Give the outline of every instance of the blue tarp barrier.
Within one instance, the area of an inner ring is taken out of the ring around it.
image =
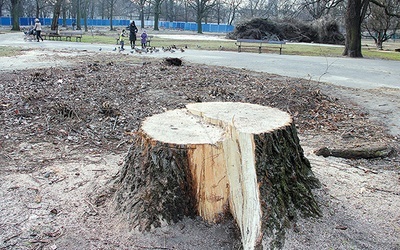
[[[197,24],[193,22],[173,22],[159,21],[159,27],[165,29],[172,29],[193,31],[197,31]],[[226,33],[234,31],[234,26],[230,25],[222,24],[202,24],[202,28],[203,32],[211,32]],[[111,21],[107,19],[87,19],[88,26],[109,26]],[[19,17],[20,26],[29,26],[34,25],[35,18],[29,17]],[[130,25],[130,20],[113,20],[113,26],[119,26],[126,27]],[[5,26],[12,26],[12,19],[9,17],[0,17],[0,25]],[[39,18],[41,23],[46,26],[50,26],[52,22],[52,18]],[[66,19],[66,25],[72,28],[72,23],[77,20],[73,19]],[[59,26],[63,25],[63,20],[59,18],[58,22]],[[85,21],[81,18],[81,25],[82,27]],[[151,22],[147,21],[148,25],[152,27]],[[135,20],[136,24],[140,23],[140,20]]]

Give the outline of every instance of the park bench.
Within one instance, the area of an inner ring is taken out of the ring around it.
[[[75,38],[75,41],[81,41],[83,33],[83,31],[82,30],[70,31],[61,31],[59,32],[55,30],[42,30],[41,36],[42,34],[43,39],[50,40],[56,40],[61,41],[64,36],[66,41],[71,41],[72,38]]]
[[[57,33],[59,32],[55,30],[42,30],[41,35],[43,39],[50,40],[61,40],[61,36]]]
[[[258,49],[259,54],[260,53],[262,52],[262,48],[263,46],[265,47],[269,45],[273,45],[269,47],[271,48],[275,48],[279,49],[279,54],[282,54],[283,44],[287,44],[286,43],[285,41],[275,40],[270,40],[252,39],[237,39],[236,44],[238,48],[238,52],[241,52],[243,47],[250,47],[248,48],[255,47],[252,45],[257,45]]]
[[[153,37],[152,35],[148,35],[146,45],[147,47],[151,47],[151,41]],[[136,42],[136,47],[138,44],[139,42],[139,47],[140,45],[140,41],[141,39],[139,34],[137,34],[137,40],[138,42]],[[119,45],[119,34],[118,37],[116,39],[116,44]],[[127,35],[128,39],[129,41],[129,35]]]
[[[83,33],[83,31],[81,30],[75,30],[73,31],[64,31],[60,32],[60,36],[63,37],[65,37],[66,41],[71,41],[72,38],[75,38],[75,41],[78,42],[78,40],[81,41]]]
[[[147,47],[151,47],[151,41],[153,37],[152,35],[148,35],[146,45]]]

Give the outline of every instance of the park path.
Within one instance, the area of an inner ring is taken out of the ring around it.
[[[303,56],[271,54],[241,53],[224,51],[215,51],[195,50],[187,49],[184,53],[178,51],[173,54],[169,52],[165,52],[142,54],[139,56],[166,57],[177,57],[191,62],[212,65],[247,69],[255,71],[266,72],[283,76],[303,78],[322,82],[331,83],[340,86],[362,89],[375,89],[384,87],[400,89],[400,61],[394,61],[362,58],[330,57],[319,57]],[[53,49],[78,52],[87,51],[96,51],[100,53],[114,52],[115,45],[105,45],[59,41],[31,42],[24,41],[22,32],[17,33],[0,34],[0,45],[9,46],[15,46],[50,50]],[[180,38],[177,34],[175,38]]]

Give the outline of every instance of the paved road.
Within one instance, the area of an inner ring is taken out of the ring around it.
[[[235,52],[211,51],[203,51],[193,50],[185,52],[180,55],[180,52],[175,52],[175,56],[193,62],[214,65],[248,69],[251,70],[271,73],[285,76],[302,78],[325,82],[329,82],[337,85],[355,88],[367,89],[383,87],[396,88],[400,88],[400,62],[364,59],[338,58],[331,58],[270,54],[239,53]]]
[[[392,61],[362,58],[358,59],[349,58],[317,57],[285,55],[270,54],[243,53],[220,51],[214,51],[192,50],[189,49],[184,52],[177,52],[173,53],[167,52],[163,52],[148,54],[143,54],[139,56],[166,57],[177,57],[191,62],[200,63],[211,65],[241,68],[292,77],[296,77],[331,83],[337,85],[362,89],[372,89],[384,87],[400,89],[400,61]],[[112,53],[113,45],[102,45],[71,42],[50,41],[40,42],[24,42],[22,33],[0,34],[0,45],[18,46],[22,47],[79,51],[96,51],[100,53],[108,52]],[[102,51],[98,50],[102,47]]]

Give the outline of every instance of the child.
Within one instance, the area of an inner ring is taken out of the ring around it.
[[[145,30],[144,30],[142,34],[141,35],[141,42],[142,48],[146,48],[147,38],[147,34]]]
[[[123,51],[124,49],[124,37],[126,36],[125,29],[123,29],[119,37],[120,45],[121,45],[120,50]]]

